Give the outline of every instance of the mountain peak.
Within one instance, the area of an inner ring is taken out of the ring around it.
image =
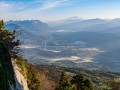
[[[19,20],[20,21],[9,21],[5,23],[5,24],[8,30],[9,29],[11,28],[11,24],[13,29],[16,27],[20,27],[20,29],[24,29],[22,30],[32,32],[34,33],[40,33],[40,31],[46,31],[50,29],[48,25],[46,23],[42,22],[39,20],[21,20],[23,21]],[[37,31],[38,31],[39,32],[37,32]]]
[[[81,20],[83,19],[77,16],[72,16],[74,17],[70,17],[65,19],[66,21],[71,20]]]

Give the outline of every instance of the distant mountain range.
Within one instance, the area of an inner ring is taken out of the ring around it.
[[[118,67],[120,64],[119,58],[120,46],[120,19],[118,18],[116,19],[106,20],[95,18],[97,19],[89,19],[85,20],[75,16],[75,17],[68,18],[66,19],[53,22],[49,22],[45,23],[38,20],[34,20],[14,21],[9,21],[5,23],[6,28],[10,30],[14,30],[14,29],[21,33],[19,37],[18,38],[25,43],[22,44],[26,46],[23,47],[30,47],[28,48],[24,48],[24,55],[32,62],[36,64],[58,65],[65,66],[80,66],[88,68],[102,69],[107,68],[113,71],[115,71],[120,72],[119,68]],[[74,63],[76,62],[71,60],[66,60],[51,62],[53,58],[53,60],[61,58],[68,58],[72,56],[74,56],[82,58],[81,60],[83,61],[88,58],[92,59],[93,62],[78,63]],[[95,48],[101,51],[101,52],[90,51],[89,53],[89,50],[84,51],[80,51],[80,48],[89,49]],[[79,44],[74,44],[77,42]],[[33,47],[35,48],[30,48]],[[56,51],[58,52],[53,52]]]
[[[22,29],[26,31],[31,32],[35,34],[41,34],[39,33],[43,32],[41,33],[51,31],[61,30],[69,32],[70,31],[74,31],[72,32],[79,31],[86,31],[93,32],[91,31],[98,32],[120,32],[120,20],[119,18],[115,19],[109,19],[111,20],[107,19],[109,20],[105,19],[107,20],[97,18],[93,19],[83,19],[76,16],[68,18],[67,18],[63,20],[60,20],[51,22],[47,22],[45,23],[38,20],[31,20],[15,21],[7,21],[5,24],[6,28],[11,29]]]
[[[100,31],[105,32],[120,32],[119,30],[120,26],[120,20],[119,18],[113,19],[101,19],[97,18],[93,19],[82,19],[78,17],[70,17],[72,18],[68,18],[66,19],[53,22],[48,22],[48,25],[54,30],[58,30],[73,31],[94,31],[99,32],[97,31],[102,32]]]

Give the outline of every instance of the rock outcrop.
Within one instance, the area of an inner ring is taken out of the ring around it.
[[[20,66],[19,68],[15,61],[17,60],[14,61],[12,63],[15,74],[15,78],[16,86],[15,85],[16,88],[13,87],[13,85],[11,86],[10,84],[10,89],[13,90],[17,90],[15,89],[19,90],[30,90],[28,88],[27,79],[22,75],[20,71],[21,70]]]

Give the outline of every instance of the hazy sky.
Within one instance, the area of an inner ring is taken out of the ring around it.
[[[107,18],[105,19],[114,18],[120,18],[120,0],[0,0],[0,19],[9,20],[19,20],[34,19],[38,19],[43,21],[47,21],[52,20],[52,21],[57,20],[74,16],[79,16],[81,18],[86,18],[84,19],[91,18]]]

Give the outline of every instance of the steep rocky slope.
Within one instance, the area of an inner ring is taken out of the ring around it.
[[[15,60],[12,60],[12,63],[15,74],[16,88],[19,90],[29,90],[28,87],[27,82],[27,78],[26,78],[22,75],[20,71],[21,71],[21,68],[17,66],[19,65],[17,65]],[[11,86],[11,90],[14,90],[13,86],[12,88]]]
[[[54,90],[55,86],[54,88],[54,83],[50,78],[47,73],[47,70],[45,70],[36,66],[35,66],[32,64],[25,62],[21,57],[17,56],[16,59],[12,60],[12,63],[15,74],[16,88],[19,90]],[[14,90],[16,89],[12,89],[10,90]]]

